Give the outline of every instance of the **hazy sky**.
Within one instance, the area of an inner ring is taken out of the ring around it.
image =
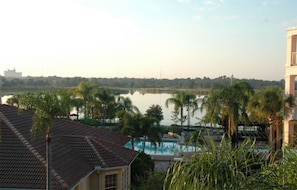
[[[297,0],[291,0],[52,0],[48,1],[38,0],[0,0],[0,75],[4,75],[4,70],[13,69],[23,72],[23,76],[55,76],[71,77],[75,76],[90,77],[126,77],[149,78],[185,78],[208,77],[213,78],[224,75],[239,78],[251,78],[269,80],[281,80],[284,76],[284,72],[286,44],[286,29],[297,26]]]

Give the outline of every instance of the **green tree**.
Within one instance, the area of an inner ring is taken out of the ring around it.
[[[25,102],[29,104],[27,106],[33,109],[35,113],[33,120],[32,133],[33,131],[34,136],[38,136],[42,134],[46,134],[46,154],[47,168],[46,166],[47,171],[46,176],[47,177],[46,188],[49,190],[53,189],[52,188],[52,183],[51,172],[52,168],[51,149],[52,129],[54,122],[55,117],[60,113],[61,113],[61,106],[59,98],[56,93],[45,92],[41,92],[37,94],[31,94],[29,97],[28,95],[24,97]]]
[[[20,101],[21,95],[20,94],[16,94],[11,97],[7,99],[6,103],[12,106],[15,106],[19,108],[20,106]]]
[[[163,131],[159,124],[158,125],[158,120],[154,117],[145,115],[143,116],[142,116],[140,125],[141,133],[140,135],[143,136],[145,141],[148,140],[153,144],[156,149],[158,143],[159,145],[162,140]],[[144,152],[145,147],[145,143],[144,142],[143,150]]]
[[[80,119],[79,118],[80,110],[84,105],[84,101],[82,99],[73,97],[72,101],[71,105],[72,104],[76,111],[76,120]]]
[[[185,105],[187,109],[188,117],[187,115],[188,121],[188,123],[187,128],[189,132],[190,122],[190,111],[192,108],[192,115],[194,115],[194,113],[198,108],[198,98],[197,100],[196,95],[187,93],[185,96]]]
[[[269,123],[269,142],[273,153],[274,151],[280,150],[282,142],[282,133],[281,131],[283,118],[286,116],[288,111],[290,112],[294,106],[294,98],[290,97],[285,98],[282,88],[270,86],[272,87],[267,87],[257,92],[251,99],[248,105],[248,109],[250,113],[250,118],[257,121],[261,123]]]
[[[103,88],[105,89],[100,89],[96,95],[96,96],[99,100],[99,112],[101,117],[103,121],[104,124],[108,118],[110,120],[116,117],[115,116],[116,101],[115,97],[111,90],[109,89]]]
[[[164,118],[163,114],[162,107],[158,105],[153,105],[149,107],[150,108],[146,110],[145,116],[149,117],[153,117],[157,120],[157,124],[160,125],[160,123]]]
[[[94,101],[94,96],[98,89],[96,85],[93,83],[89,81],[85,82],[80,82],[76,89],[74,91],[75,95],[82,99],[83,99],[84,105],[84,117],[85,119],[89,118],[91,110],[93,105],[92,104],[93,99]]]
[[[72,92],[71,90],[63,89],[58,89],[56,93],[57,93],[57,96],[60,102],[61,110],[60,116],[61,114],[61,116],[69,119],[70,113],[73,107],[73,99]]]
[[[35,93],[27,92],[25,93],[20,95],[19,102],[19,108],[27,109],[30,110],[34,110],[34,98],[36,95]]]
[[[131,165],[131,177],[132,189],[139,189],[139,186],[145,181],[153,174],[154,168],[154,162],[151,157],[151,156],[146,154],[142,151],[143,152],[140,152],[135,160]]]
[[[131,139],[131,147],[134,151],[134,141],[135,139],[139,139],[142,135],[141,128],[141,121],[142,117],[141,113],[137,112],[139,113],[124,112],[123,115],[122,120],[121,133],[125,135],[128,135]]]
[[[235,146],[237,142],[237,128],[239,123],[249,123],[249,119],[246,108],[250,97],[251,97],[254,92],[250,85],[246,82],[240,82],[227,86],[217,85],[211,88],[208,95],[204,100],[202,107],[206,109],[206,113],[203,119],[207,122],[210,122],[214,124],[221,123],[225,128],[228,134],[232,139],[233,146]]]
[[[116,113],[119,118],[122,119],[126,112],[127,113],[135,113],[139,112],[139,109],[135,106],[133,104],[130,98],[129,97],[125,97],[119,96],[117,102],[117,109]]]
[[[188,94],[188,93],[182,91],[178,91],[178,92],[173,93],[171,98],[168,98],[165,103],[165,106],[168,107],[170,103],[174,105],[173,117],[179,121],[180,121],[180,128],[182,132],[183,130],[183,124],[186,119],[186,116],[184,116],[184,107],[186,107],[188,112],[188,127],[190,124],[189,116],[190,110],[190,108],[193,108],[193,113],[197,108],[198,104],[196,98],[196,96],[192,94]],[[178,115],[180,115],[179,119],[178,116]]]

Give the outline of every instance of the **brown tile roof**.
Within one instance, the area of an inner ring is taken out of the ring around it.
[[[102,168],[106,168],[129,165],[137,155],[138,153],[122,146],[129,141],[128,137],[75,122],[68,120],[60,119],[56,119],[54,123],[52,144],[53,176],[53,189],[67,189],[71,188],[75,185],[84,177],[94,170],[98,166]],[[0,155],[0,188],[16,188],[39,189],[45,188],[45,141],[44,137],[35,139],[30,132],[32,124],[33,112],[29,111],[19,110],[14,107],[6,105],[0,105],[0,128],[1,132]]]

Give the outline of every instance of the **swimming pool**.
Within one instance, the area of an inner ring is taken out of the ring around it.
[[[158,143],[156,149],[154,146],[151,142],[147,141],[141,141],[143,140],[139,141],[134,141],[134,149],[137,151],[141,151],[143,150],[143,146],[145,146],[144,152],[147,154],[152,155],[175,155],[176,153],[183,152],[195,152],[195,147],[193,146],[189,146],[187,147],[184,145],[179,144],[178,141],[168,141],[168,140],[160,142],[160,146],[158,146]],[[131,143],[131,141],[130,141],[124,146],[131,149],[132,148]],[[198,149],[200,148],[196,147],[196,151],[200,150]]]

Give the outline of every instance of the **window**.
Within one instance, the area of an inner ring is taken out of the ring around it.
[[[117,174],[112,174],[110,175],[106,175],[105,178],[105,190],[116,190],[117,188]]]

